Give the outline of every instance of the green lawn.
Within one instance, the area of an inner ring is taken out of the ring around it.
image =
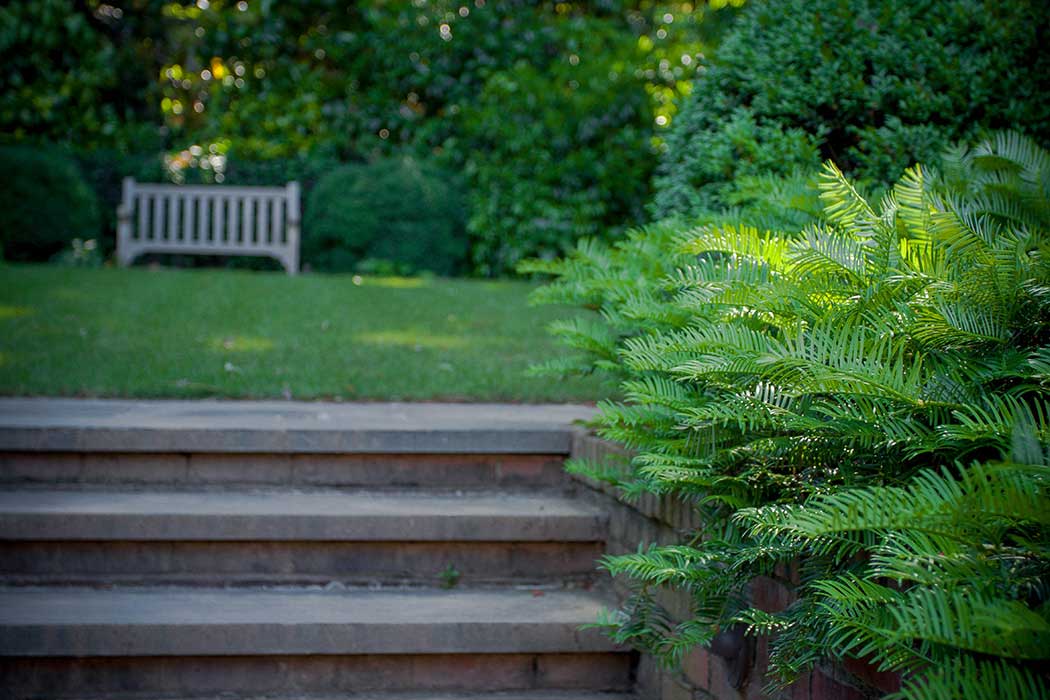
[[[0,271],[0,394],[14,395],[141,397],[214,397],[322,399],[567,401],[592,400],[608,392],[595,381],[535,379],[524,376],[529,364],[559,353],[543,326],[567,310],[527,306],[528,282],[304,275],[293,279],[282,274],[226,270],[82,269],[47,266],[1,266]]]

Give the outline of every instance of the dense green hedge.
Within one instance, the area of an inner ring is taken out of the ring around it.
[[[372,164],[344,166],[322,177],[309,198],[303,226],[302,261],[314,269],[339,272],[366,269],[404,274],[425,271],[446,275],[462,272],[468,252],[462,193],[454,176],[427,163],[408,158],[379,160]]]
[[[99,206],[94,194],[86,184],[74,160],[58,150],[23,146],[2,146],[0,150],[0,246],[4,259],[18,261],[47,261],[75,239],[97,239],[101,230]]]
[[[694,86],[674,124],[657,181],[653,214],[657,217],[724,205],[723,190],[736,176],[787,172],[799,167],[814,167],[821,158],[831,158],[862,181],[888,184],[915,161],[934,162],[948,142],[971,137],[982,127],[1019,129],[1046,143],[1050,138],[1050,88],[1043,77],[1050,72],[1050,58],[1043,45],[1050,30],[1050,16],[1042,2],[974,0],[916,2],[909,0],[759,0],[749,3]]]

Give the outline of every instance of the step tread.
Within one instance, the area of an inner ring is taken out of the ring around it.
[[[636,694],[617,692],[565,691],[543,689],[538,691],[510,692],[451,692],[375,693],[353,694],[353,700],[638,700]],[[245,696],[216,696],[191,699],[195,700],[242,700],[348,700],[346,695],[332,696],[302,695],[288,696],[287,695],[262,697]],[[151,700],[190,700],[185,698],[162,696]]]
[[[466,404],[442,403],[346,403],[255,401],[152,401],[0,398],[0,450],[49,450],[158,452],[169,451],[199,452],[386,453],[499,453],[566,454],[570,451],[574,421],[590,419],[596,411],[591,407],[575,405]]]
[[[29,490],[0,492],[0,540],[203,540],[476,541],[598,541],[604,538],[607,515],[599,509],[565,496],[505,493],[456,495],[443,493],[242,491],[238,492],[162,492]]]
[[[351,696],[353,700],[639,700],[635,693],[544,689],[533,691],[506,691],[484,692],[469,691],[455,692],[443,691],[403,693],[399,692],[375,692],[355,693]],[[310,694],[251,696],[226,694],[219,696],[208,696],[188,698],[169,695],[151,696],[151,700],[348,700],[348,695],[320,695]],[[85,700],[99,700],[97,695],[85,697]]]
[[[598,630],[579,628],[595,621],[611,604],[606,596],[590,591],[546,591],[523,589],[477,590],[355,590],[330,592],[301,589],[244,590],[15,588],[0,591],[0,656],[139,656],[321,654],[499,653],[560,653],[603,652],[619,650]]]

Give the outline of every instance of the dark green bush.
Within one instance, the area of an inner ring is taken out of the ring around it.
[[[1050,55],[1043,49],[1050,22],[1043,2],[974,0],[916,2],[909,0],[759,0],[749,3],[700,77],[672,126],[652,208],[656,217],[720,206],[725,185],[740,175],[786,172],[830,158],[859,180],[887,184],[914,161],[934,162],[948,142],[973,138],[981,128],[1022,130],[1044,143],[1050,140],[1050,89],[1043,78],[1050,70]]]
[[[374,269],[381,260],[404,272],[429,271],[447,276],[463,270],[467,255],[463,197],[454,176],[418,159],[383,159],[372,164],[343,166],[319,180],[309,199],[303,228],[302,261],[315,269],[329,271],[352,271],[364,264]]]
[[[93,191],[100,208],[101,230],[99,237],[100,250],[106,255],[115,248],[116,234],[116,211],[122,197],[122,181],[124,177],[133,177],[140,182],[166,182],[163,160],[159,153],[127,152],[114,148],[98,148],[87,150],[78,150],[73,153],[85,182]]]
[[[0,146],[0,241],[5,259],[13,261],[46,261],[76,239],[97,239],[101,232],[99,206],[92,191],[85,183],[75,162],[63,153],[46,147]]]
[[[470,145],[466,168],[472,184],[470,230],[473,241],[472,257],[476,270],[484,274],[504,274],[525,256],[559,256],[580,237],[613,236],[621,225],[642,219],[654,157],[651,145],[653,115],[643,76],[623,69],[624,60],[640,63],[635,36],[612,30],[607,23],[579,18],[559,26],[551,41],[572,46],[574,53],[537,68],[531,59],[490,77],[474,103],[464,108],[464,142]]]

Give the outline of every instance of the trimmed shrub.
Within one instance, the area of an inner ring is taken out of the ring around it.
[[[6,146],[0,148],[0,241],[5,259],[23,262],[48,260],[76,239],[97,239],[101,232],[99,207],[93,192],[85,183],[75,162],[60,152],[44,147]]]
[[[1042,79],[1050,70],[1050,56],[1042,48],[1050,17],[1041,3],[1024,1],[954,0],[921,3],[904,0],[787,0],[749,3],[700,77],[672,126],[667,151],[655,180],[656,196],[650,212],[657,218],[722,206],[725,186],[739,175],[788,172],[799,167],[813,167],[822,159],[834,159],[845,172],[862,181],[886,185],[914,161],[934,163],[950,141],[974,139],[981,128],[1022,130],[1044,143],[1050,140],[1050,90]]]
[[[468,244],[465,232],[463,197],[453,177],[429,164],[410,158],[380,160],[372,164],[348,165],[333,171],[320,180],[309,198],[303,231],[302,260],[315,269],[327,271],[352,271],[364,264],[374,269],[380,261],[388,264],[377,267],[405,272],[427,271],[450,276],[462,270],[467,256]]]
[[[162,156],[158,153],[135,152],[131,153],[112,148],[77,150],[74,155],[85,182],[93,192],[100,209],[101,230],[98,235],[101,253],[108,255],[116,246],[116,211],[122,197],[122,179],[130,175],[140,182],[166,182]]]

